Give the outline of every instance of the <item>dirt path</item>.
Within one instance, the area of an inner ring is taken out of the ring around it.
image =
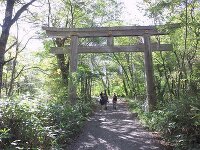
[[[139,123],[135,116],[128,111],[126,103],[122,102],[118,102],[117,110],[112,110],[112,105],[113,104],[109,103],[108,110],[101,111],[97,111],[92,117],[88,119],[88,121],[83,129],[83,131],[80,135],[72,144],[68,146],[67,150],[165,150],[162,146],[155,142],[153,138],[151,133],[145,130]]]

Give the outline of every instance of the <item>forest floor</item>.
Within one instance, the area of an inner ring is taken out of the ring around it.
[[[165,146],[160,144],[160,139],[157,133],[150,132],[143,127],[142,126],[137,118],[137,115],[130,112],[126,103],[127,102],[120,101],[118,102],[116,111],[112,107],[111,99],[108,105],[108,109],[102,111],[98,108],[95,113],[91,116],[85,124],[80,134],[74,140],[66,149],[69,150],[166,150]]]

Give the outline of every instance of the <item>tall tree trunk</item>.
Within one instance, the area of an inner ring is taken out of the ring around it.
[[[65,54],[57,54],[56,57],[57,57],[58,65],[61,71],[62,78],[63,82],[66,86],[68,86],[68,82],[69,68],[69,61],[66,62],[68,63],[65,63],[66,59],[64,55]]]
[[[67,59],[64,54],[58,54],[56,55],[59,68],[60,68],[63,82],[66,86],[68,86],[68,82],[69,70],[69,60],[70,59],[66,60]],[[55,41],[56,45],[59,47],[64,47],[65,39],[63,39],[57,38]]]
[[[9,34],[10,29],[12,22],[11,24],[12,19],[13,9],[15,1],[16,0],[7,0],[5,15],[4,22],[2,26],[2,31],[0,39],[0,95],[1,97],[2,88],[3,82],[2,84],[3,74],[4,59],[5,51],[6,47]]]
[[[2,27],[2,32],[0,38],[0,98],[2,93],[2,88],[3,82],[2,84],[3,74],[4,58],[6,47],[9,35],[9,32],[12,25],[17,21],[20,16],[32,3],[36,1],[37,0],[32,0],[28,3],[24,4],[16,13],[14,17],[12,18],[14,7],[14,3],[15,5],[16,0],[7,0],[6,2],[6,6],[5,15]]]
[[[13,88],[14,82],[16,78],[16,67],[18,55],[19,53],[18,54],[19,48],[18,44],[17,46],[15,56],[13,60],[13,64],[11,74],[10,84],[9,85],[8,96],[11,96],[13,92]]]
[[[124,88],[126,93],[126,96],[129,96],[129,92],[127,88],[127,87],[128,87],[129,87],[130,90],[132,88],[130,84],[130,78],[129,78],[127,70],[126,71],[125,66],[123,66],[122,62],[121,64],[118,58],[115,54],[113,54],[115,59],[120,66],[122,67],[123,73],[123,75],[126,77],[123,77],[123,79],[124,85],[126,85],[126,81],[127,82],[127,86],[126,86],[123,87],[126,87],[126,88],[125,88]],[[131,90],[130,91],[131,93]]]
[[[2,35],[0,39],[0,97],[1,97],[3,82],[2,84],[3,75],[3,71],[4,59],[5,49],[8,37],[7,35],[9,35],[5,33],[3,34]]]
[[[123,81],[123,85],[126,96],[128,96],[128,90],[126,86],[126,83],[124,78],[123,76],[123,80],[121,81]]]

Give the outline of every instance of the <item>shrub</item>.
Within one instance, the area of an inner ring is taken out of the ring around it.
[[[156,111],[147,113],[142,110],[137,101],[133,102],[133,101],[129,102],[130,106],[135,113],[135,111],[137,112],[142,123],[146,126],[151,130],[153,130],[161,132],[166,141],[170,142],[173,146],[174,144],[175,149],[185,149],[200,148],[200,103],[198,98],[182,96],[180,99],[175,99],[169,103],[164,105],[158,109]]]
[[[2,100],[1,111],[0,138],[0,148],[3,149],[9,148],[12,149],[30,149],[39,148],[43,149],[57,148],[61,147],[65,144],[79,131],[82,126],[85,119],[90,113],[92,110],[92,103],[83,103],[79,102],[76,106],[72,107],[68,105],[66,105],[61,101],[52,100],[48,102],[45,102],[41,100],[30,99],[25,96],[24,97],[11,99],[7,100]]]

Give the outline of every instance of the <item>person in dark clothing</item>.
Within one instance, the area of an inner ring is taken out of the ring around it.
[[[100,99],[104,98],[103,97],[103,92],[101,92],[100,95]]]
[[[101,111],[102,109],[102,108],[105,103],[103,92],[101,92],[100,95],[100,102],[99,100],[101,107]]]
[[[113,109],[116,109],[117,100],[117,96],[114,92],[113,99]]]
[[[107,110],[107,103],[109,103],[108,98],[106,91],[105,89],[104,92],[104,93],[103,97],[105,105],[105,110]]]

